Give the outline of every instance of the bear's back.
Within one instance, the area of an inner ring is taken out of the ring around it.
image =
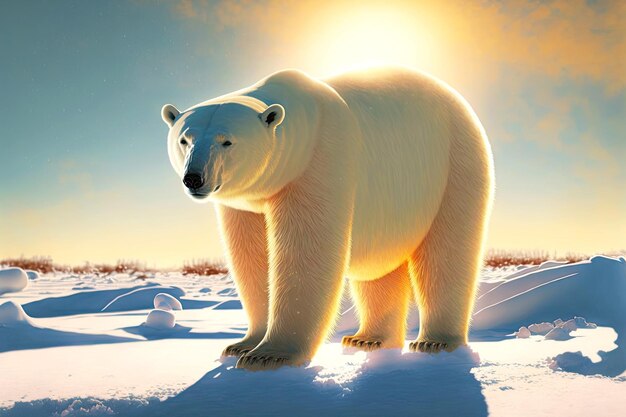
[[[415,248],[415,243],[425,236],[437,213],[446,188],[449,170],[449,159],[454,126],[459,122],[453,118],[464,117],[458,110],[459,103],[455,94],[444,84],[428,76],[407,69],[385,68],[358,72],[350,72],[325,80],[345,101],[358,121],[363,142],[363,151],[354,213],[350,275],[360,279],[378,277],[407,257]],[[374,260],[385,260],[384,264]]]

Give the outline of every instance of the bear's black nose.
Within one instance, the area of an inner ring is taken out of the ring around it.
[[[185,175],[183,179],[183,183],[187,188],[192,189],[197,189],[202,187],[203,186],[203,182],[202,177],[198,174],[193,173],[189,173]]]

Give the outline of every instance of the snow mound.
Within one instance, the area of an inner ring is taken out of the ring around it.
[[[618,259],[601,256],[596,256],[587,261],[537,270],[507,281],[485,294],[477,300],[477,312],[473,315],[472,326],[473,330],[514,330],[527,323],[540,323],[559,317],[572,317],[582,315],[601,325],[620,328],[626,315],[626,260],[622,256]]]
[[[0,305],[0,327],[33,326],[31,319],[24,311],[21,305],[17,304],[12,301],[8,301]]]
[[[28,276],[26,272],[22,269],[17,267],[11,267],[13,268],[0,269],[0,294],[14,292],[18,292],[24,289],[28,284]]]
[[[182,304],[179,300],[167,293],[160,293],[155,296],[153,301],[155,309],[168,310],[183,310]]]
[[[243,308],[241,302],[238,300],[228,300],[218,304],[212,309],[217,310],[232,310],[241,309]]]
[[[555,327],[546,334],[545,337],[546,340],[558,340],[562,341],[564,340],[568,340],[571,338],[570,334],[570,330],[569,330],[564,327]]]
[[[170,329],[174,328],[176,321],[174,314],[170,311],[163,310],[159,309],[151,310],[146,319],[145,325],[152,328],[161,330]]]
[[[155,297],[160,294],[167,294],[173,297],[180,297],[186,294],[180,287],[169,287],[159,286],[157,287],[140,288],[121,295],[115,298],[106,305],[102,310],[104,312],[111,312],[137,310],[148,309],[155,305]]]
[[[575,369],[579,371],[584,368],[592,365],[592,361],[588,357],[581,355],[583,354],[579,351],[575,352],[566,352],[562,354],[557,355],[552,361],[549,365],[550,369],[555,370],[571,370]]]
[[[35,280],[40,278],[40,274],[36,271],[32,270],[26,270],[25,272],[30,280]]]
[[[569,332],[577,330],[578,328],[576,321],[574,319],[570,319],[556,326],[556,328],[561,328]]]
[[[528,330],[533,334],[545,335],[554,329],[554,325],[552,323],[546,322],[545,322],[537,324],[537,323],[528,326]]]
[[[527,327],[523,326],[515,333],[515,337],[518,338],[528,338],[531,336],[531,332]]]
[[[226,288],[221,290],[216,294],[224,296],[237,297],[238,295],[238,294],[235,288]]]
[[[594,329],[598,327],[595,323],[591,323],[587,322],[585,318],[581,317],[574,317],[575,325],[576,323],[577,328],[590,329]]]

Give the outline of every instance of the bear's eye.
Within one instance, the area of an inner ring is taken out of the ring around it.
[[[186,146],[188,144],[187,140],[183,138],[183,139],[180,140],[180,144],[184,146]]]
[[[228,147],[232,145],[232,142],[227,140],[228,141],[223,142],[222,145],[224,147]]]

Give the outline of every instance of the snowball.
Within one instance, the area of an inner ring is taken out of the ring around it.
[[[8,301],[0,305],[0,327],[12,327],[18,325],[32,325],[30,318],[24,311],[21,305],[17,304],[12,301]]]
[[[532,324],[527,328],[529,329],[531,333],[536,334],[545,335],[549,332],[555,327],[552,323],[544,322],[543,323],[537,324]]]
[[[175,287],[159,286],[147,285],[145,286],[135,287],[132,291],[124,292],[116,297],[105,306],[101,311],[108,311],[112,312],[117,311],[125,311],[147,309],[153,308],[155,305],[154,298],[161,293],[165,293],[179,297],[183,296],[185,293],[182,289]]]
[[[516,338],[524,338],[522,339],[528,338],[531,336],[531,332],[530,331],[527,327],[523,326],[519,328],[518,332],[515,333]]]
[[[20,291],[25,288],[28,284],[28,276],[25,271],[18,267],[9,268],[0,270],[0,294],[10,292],[16,292]]]
[[[26,270],[25,272],[30,280],[35,280],[40,278],[40,276],[38,272],[33,270]]]
[[[569,336],[570,331],[562,327],[556,327],[551,330],[545,335],[545,339],[548,340],[567,340],[571,338],[570,334]]]
[[[578,327],[574,319],[570,319],[558,326],[559,327],[571,332],[572,331],[577,330]]]
[[[145,324],[149,327],[156,329],[172,329],[175,325],[175,318],[174,314],[169,311],[155,309],[150,312],[147,317]]]
[[[155,309],[168,310],[183,310],[182,305],[178,299],[169,294],[165,293],[158,293],[154,298],[154,305]]]

